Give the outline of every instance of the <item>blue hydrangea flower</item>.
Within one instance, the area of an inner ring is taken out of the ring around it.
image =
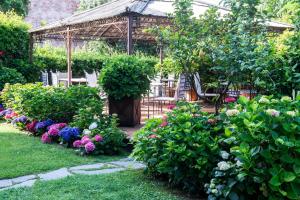
[[[49,119],[48,120],[40,122],[39,122],[36,124],[35,129],[37,131],[41,129],[46,129],[47,127],[52,125],[53,123],[54,125],[54,121]]]
[[[79,138],[80,132],[79,128],[67,127],[66,127],[61,130],[60,130],[58,135],[62,138],[64,142],[71,142],[76,139]]]

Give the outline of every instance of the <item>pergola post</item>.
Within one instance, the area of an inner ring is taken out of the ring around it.
[[[29,63],[32,64],[33,62],[33,50],[34,42],[33,35],[34,34],[30,33],[29,38]]]
[[[131,13],[130,12],[128,16],[127,27],[127,54],[130,55],[133,53],[133,45],[132,41],[133,23],[133,17]]]
[[[71,64],[72,50],[72,40],[71,36],[70,27],[68,27],[67,30],[66,44],[67,52],[67,74],[68,82],[68,86],[72,85],[72,68]]]

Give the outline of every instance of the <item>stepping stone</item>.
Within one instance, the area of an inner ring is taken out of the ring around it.
[[[16,184],[24,182],[29,180],[36,179],[36,175],[30,175],[26,176],[18,177],[10,180],[14,183],[12,184]]]
[[[61,169],[53,171],[43,174],[38,174],[38,175],[42,181],[54,180],[64,178],[68,176],[69,176],[73,175],[66,169],[68,168],[61,168]]]
[[[96,164],[84,165],[68,168],[71,170],[80,170],[91,169],[95,169],[103,167],[104,165],[103,163],[100,163]]]
[[[127,168],[132,169],[142,169],[146,167],[145,165],[139,162],[133,161],[120,161],[122,160],[118,161],[110,162],[110,164],[111,164]]]
[[[34,180],[30,180],[23,182],[19,184],[14,185],[12,186],[0,189],[0,191],[2,190],[6,190],[11,189],[25,187],[32,187],[36,181],[36,179]]]
[[[4,188],[7,187],[12,186],[13,183],[12,182],[10,179],[6,179],[4,180],[0,180],[0,188]]]
[[[107,169],[99,170],[91,171],[77,170],[71,171],[76,174],[89,175],[94,175],[107,174],[117,172],[127,170],[124,168],[113,168],[111,169]]]

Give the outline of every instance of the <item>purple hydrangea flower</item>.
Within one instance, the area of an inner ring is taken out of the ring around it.
[[[13,110],[9,108],[9,109],[4,110],[0,112],[0,117],[2,117],[6,115],[10,114],[14,111]]]
[[[13,120],[12,123],[12,124],[21,123],[25,124],[28,120],[28,118],[27,117],[23,115],[23,116],[18,117]]]
[[[61,130],[60,130],[58,135],[62,138],[64,142],[71,142],[76,139],[79,138],[80,132],[79,128],[67,127],[66,127]]]

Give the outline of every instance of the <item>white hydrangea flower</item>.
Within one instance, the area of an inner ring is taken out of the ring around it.
[[[91,131],[87,129],[84,129],[83,132],[84,135],[88,135],[91,134]]]
[[[283,96],[281,99],[282,102],[291,102],[292,100],[292,98],[288,96]]]
[[[216,194],[218,193],[218,190],[217,189],[213,189],[212,188],[211,193]]]
[[[226,114],[228,117],[235,116],[239,114],[239,110],[235,109],[230,109],[232,110],[228,110],[227,109]]]
[[[276,99],[272,99],[271,102],[273,103],[277,103],[280,102]]]
[[[98,127],[97,123],[96,122],[92,122],[94,123],[91,123],[90,127],[89,125],[89,130],[92,130]]]
[[[236,164],[239,168],[240,167],[244,164],[238,160],[237,160]]]
[[[267,109],[266,112],[267,114],[273,117],[278,117],[280,114],[280,112],[274,109]]]
[[[225,151],[220,151],[220,155],[223,159],[227,160],[228,159],[230,154]]]
[[[287,111],[286,114],[292,117],[295,117],[297,113],[294,111]]]
[[[225,171],[231,168],[230,164],[226,163],[228,162],[222,161],[217,164],[217,165],[219,169],[219,170],[224,171]]]
[[[259,101],[258,102],[262,104],[269,104],[270,103],[269,99],[268,99],[265,97],[261,97]]]

